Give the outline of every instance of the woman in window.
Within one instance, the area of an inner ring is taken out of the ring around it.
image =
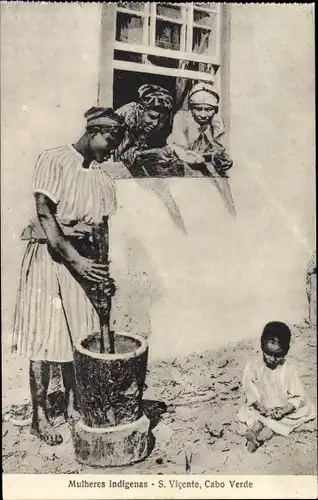
[[[60,363],[65,391],[65,418],[72,419],[76,414],[76,393],[73,360],[73,344],[75,339],[84,337],[99,328],[98,316],[89,298],[93,283],[103,283],[105,294],[113,294],[114,287],[106,265],[97,263],[91,238],[93,224],[101,222],[104,216],[110,216],[116,208],[116,195],[113,180],[99,167],[111,154],[123,138],[122,119],[110,109],[92,108],[85,115],[87,122],[85,134],[73,145],[67,145],[46,151],[40,155],[35,168],[33,183],[37,217],[21,237],[28,241],[22,264],[14,324],[12,351],[30,359],[30,385],[33,411],[32,432],[49,445],[56,445],[62,443],[62,436],[51,426],[47,411],[47,400],[51,363]]]
[[[174,148],[180,158],[191,166],[205,163],[205,156],[218,151],[224,151],[221,141],[224,134],[224,126],[222,118],[218,113],[219,96],[211,85],[203,83],[197,83],[191,90],[189,94],[189,111],[182,111],[177,112],[174,118],[172,132],[168,140],[169,145]],[[232,162],[228,162],[219,167],[214,165],[221,175],[227,171],[232,166]]]
[[[124,117],[126,126],[126,132],[125,137],[118,150],[118,157],[126,166],[134,177],[167,177],[183,175],[184,167],[178,158],[171,149],[167,146],[166,141],[171,132],[172,117],[173,105],[174,105],[173,98],[169,91],[161,87],[155,85],[145,84],[138,89],[138,98],[137,102],[132,102],[125,105],[115,112]]]

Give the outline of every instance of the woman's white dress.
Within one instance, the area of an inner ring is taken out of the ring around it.
[[[82,288],[63,264],[52,258],[45,242],[29,241],[23,259],[14,321],[12,351],[34,360],[43,360],[59,362],[73,361],[73,345],[76,340],[84,337],[99,328],[97,313]],[[83,157],[73,146],[68,145],[46,151],[40,155],[35,168],[33,183],[33,193],[42,193],[49,197],[57,206],[56,216],[58,221],[65,224],[74,221],[90,224],[101,222],[103,216],[110,216],[116,210],[116,195],[113,181],[98,163],[93,161],[88,169],[82,167]]]

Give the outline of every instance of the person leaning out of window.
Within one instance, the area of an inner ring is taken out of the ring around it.
[[[182,163],[171,148],[167,146],[167,138],[170,134],[172,129],[172,117],[174,105],[174,101],[172,96],[169,91],[159,86],[148,84],[144,84],[138,90],[138,99],[125,105],[117,110],[116,113],[124,118],[126,127],[125,137],[118,149],[117,158],[123,162],[130,172],[133,177],[159,177],[182,176],[184,172],[184,167]]]
[[[192,170],[202,171],[203,175],[206,167],[211,171],[215,170],[222,177],[227,176],[227,171],[233,166],[233,162],[226,152],[224,147],[221,142],[225,132],[223,120],[218,112],[219,100],[219,95],[215,91],[214,87],[205,83],[198,83],[191,90],[189,94],[189,111],[179,110],[174,117],[172,132],[168,139],[167,143],[175,152],[180,159]]]

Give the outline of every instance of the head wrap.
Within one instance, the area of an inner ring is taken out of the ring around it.
[[[139,101],[144,108],[164,108],[171,112],[173,105],[173,98],[169,91],[159,86],[148,84],[143,84],[138,90]]]
[[[95,107],[91,107],[84,115],[87,121],[87,127],[97,126],[101,126],[105,127],[114,128],[122,127],[124,123],[124,118],[115,113],[113,109],[111,108]]]
[[[213,86],[205,83],[197,83],[191,90],[189,94],[189,104],[195,105],[198,104],[203,104],[215,107],[217,107],[219,102],[219,95],[215,90]]]

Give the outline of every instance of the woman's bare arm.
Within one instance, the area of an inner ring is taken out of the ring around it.
[[[38,218],[42,228],[46,235],[49,243],[52,248],[57,251],[62,258],[64,260],[71,265],[76,263],[81,259],[80,255],[65,236],[55,216],[55,211],[56,207],[50,199],[43,194],[37,192],[35,195],[36,206]]]
[[[65,263],[69,265],[75,272],[79,278],[87,279],[91,281],[99,282],[108,278],[108,270],[106,265],[96,263],[80,255],[71,243],[65,236],[55,216],[56,206],[48,197],[41,193],[35,193],[36,206],[38,219],[50,245],[61,257]]]

